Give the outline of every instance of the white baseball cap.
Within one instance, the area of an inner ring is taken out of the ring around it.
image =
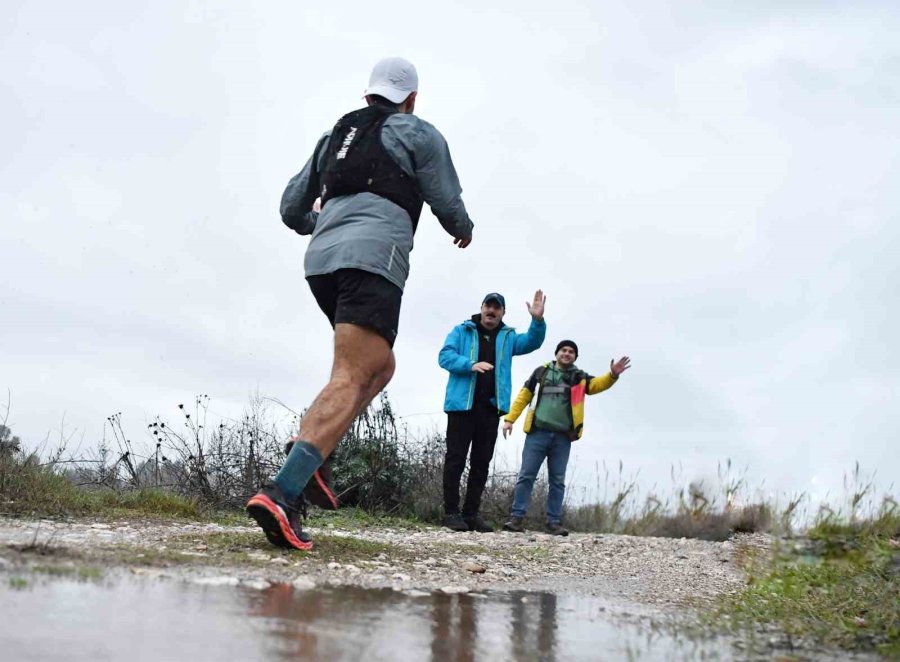
[[[378,95],[398,104],[402,102],[413,92],[417,91],[418,85],[418,78],[415,66],[406,59],[398,57],[390,57],[381,60],[373,68],[365,95]]]

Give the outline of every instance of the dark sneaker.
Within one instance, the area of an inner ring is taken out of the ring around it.
[[[525,531],[524,524],[524,518],[517,516],[511,516],[503,525],[503,529],[507,531],[519,533],[523,533]]]
[[[557,522],[548,522],[544,527],[545,532],[552,535],[561,536],[569,536],[569,531],[563,527]]]
[[[309,535],[302,531],[301,520],[305,513],[305,504],[302,497],[294,504],[290,504],[278,486],[273,483],[268,483],[262,487],[260,491],[247,502],[246,509],[250,517],[254,518],[262,529],[270,543],[279,547],[307,551],[312,549],[313,543]]]
[[[489,524],[479,515],[473,516],[464,516],[463,519],[468,526],[468,530],[484,533],[494,532],[494,528]]]
[[[316,470],[304,489],[303,494],[308,502],[323,509],[330,510],[337,510],[339,507],[339,501],[333,490],[333,478],[330,465],[327,461]],[[297,437],[293,437],[285,444],[285,455],[289,455],[295,441]]]
[[[466,532],[470,530],[468,523],[464,520],[460,514],[456,513],[446,514],[442,521],[442,526],[458,532]]]

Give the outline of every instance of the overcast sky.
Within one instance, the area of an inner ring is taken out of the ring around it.
[[[900,11],[893,2],[453,3],[255,3],[156,2],[4,2],[0,14],[0,389],[11,392],[10,426],[32,445],[63,430],[90,445],[102,436],[106,416],[119,411],[135,441],[155,414],[174,418],[176,404],[208,392],[213,412],[237,417],[254,391],[304,409],[328,378],[332,333],[303,280],[302,257],[308,240],[283,227],[277,210],[284,185],[308,158],[317,138],[342,114],[358,107],[372,64],[385,55],[402,55],[416,63],[421,81],[416,113],[436,126],[449,142],[475,228],[473,244],[461,252],[428,212],[419,225],[397,342],[398,369],[388,393],[413,427],[443,427],[444,373],[436,355],[449,329],[473,313],[488,290],[506,294],[508,323],[524,331],[529,320],[524,302],[539,286],[548,294],[545,347],[513,364],[514,388],[567,337],[580,344],[579,367],[603,374],[613,356],[630,355],[634,365],[613,389],[588,400],[585,437],[574,446],[569,484],[592,490],[602,461],[638,475],[642,490],[670,492],[672,465],[682,481],[714,478],[719,461],[747,469],[747,481],[774,494],[841,495],[843,477],[856,460],[885,490],[899,476],[900,272],[900,142]],[[498,442],[497,466],[515,470],[524,438],[519,425],[512,439]]]

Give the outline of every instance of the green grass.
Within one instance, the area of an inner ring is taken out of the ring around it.
[[[282,550],[273,546],[259,532],[225,532],[205,536],[202,541],[207,545],[209,557],[195,557],[181,556],[182,562],[189,563],[205,563],[230,564],[252,562],[267,562],[253,556],[261,553],[270,558],[283,557],[298,561],[306,559],[322,562],[338,561],[342,563],[350,563],[361,560],[373,560],[383,553],[394,560],[411,556],[408,552],[393,545],[347,537],[321,534],[315,536],[313,551],[307,552]],[[169,548],[167,558],[168,562],[176,562],[178,552],[177,548]]]
[[[108,489],[90,490],[78,487],[49,467],[41,465],[35,455],[20,457],[1,455],[0,460],[0,515],[61,517],[70,516],[102,516],[108,518],[122,518],[132,516],[153,517],[167,519],[175,518],[196,519],[207,518],[209,514],[196,499],[189,499],[158,490],[115,491]]]
[[[98,568],[91,566],[71,566],[67,565],[63,566],[53,565],[37,565],[30,568],[33,572],[55,577],[63,577],[74,578],[83,581],[92,581],[102,578],[102,571]]]
[[[26,588],[28,584],[28,582],[25,578],[21,577],[9,577],[9,587],[14,590],[22,590]]]
[[[416,530],[430,525],[417,519],[375,514],[369,513],[362,509],[350,507],[334,511],[314,510],[310,513],[309,526],[323,528],[350,529],[360,529],[375,528],[380,529],[389,528],[403,530]]]
[[[338,561],[342,563],[351,562],[355,560],[373,560],[381,554],[385,554],[394,561],[404,558],[412,558],[412,553],[390,544],[341,536],[319,535],[315,537],[314,550],[308,554],[313,557],[317,557],[327,561]]]
[[[740,594],[727,598],[715,614],[726,618],[738,629],[750,629],[761,624],[773,625],[790,637],[848,650],[874,650],[888,656],[900,655],[900,550],[898,546],[900,518],[890,513],[867,523],[841,524],[832,521],[820,524],[809,532],[809,541],[796,548],[779,550],[772,559],[757,560],[751,570],[750,583]]]

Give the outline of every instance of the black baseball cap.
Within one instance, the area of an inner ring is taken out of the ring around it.
[[[505,298],[500,294],[496,292],[493,292],[486,295],[483,300],[482,304],[488,303],[490,301],[496,301],[501,307],[505,309]]]

